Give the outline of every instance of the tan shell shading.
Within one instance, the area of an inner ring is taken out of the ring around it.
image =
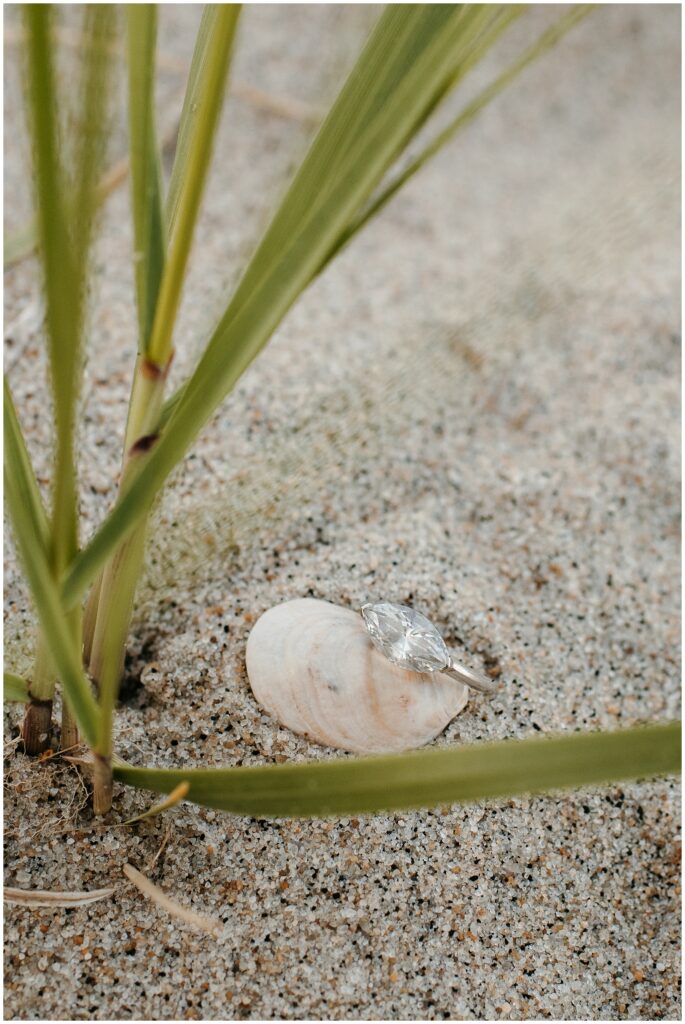
[[[397,667],[373,646],[359,613],[318,599],[298,599],[276,606],[262,615],[248,637],[246,654],[247,670],[252,690],[259,703],[283,725],[315,742],[353,752],[364,753],[398,752],[421,746],[440,734],[455,715],[462,710],[468,699],[468,687],[441,673],[419,674]]]

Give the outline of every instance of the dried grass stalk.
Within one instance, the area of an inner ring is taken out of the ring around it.
[[[188,792],[190,787],[189,782],[183,781],[176,787],[172,791],[166,798],[154,804],[146,811],[123,822],[123,826],[128,826],[157,815],[181,802]]]
[[[4,887],[4,900],[13,904],[34,907],[72,908],[87,905],[101,899],[111,897],[115,891],[114,887],[109,887],[88,891],[61,891],[27,890],[9,887]]]
[[[216,935],[221,926],[219,921],[197,913],[183,906],[168,896],[145,876],[131,865],[127,863],[123,869],[125,875],[142,893],[170,915],[179,919],[195,929],[211,934]]]

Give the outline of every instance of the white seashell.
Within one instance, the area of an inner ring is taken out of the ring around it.
[[[318,743],[358,753],[398,752],[425,744],[439,734],[468,701],[468,687],[439,672],[419,674],[397,667],[373,646],[359,613],[324,601],[300,598],[277,606],[262,614],[249,635],[246,652],[247,672],[255,697],[282,725]]]

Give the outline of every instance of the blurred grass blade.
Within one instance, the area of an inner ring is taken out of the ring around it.
[[[13,480],[15,531],[46,633],[39,640],[40,650],[51,653],[49,663],[42,655],[37,661],[32,682],[33,701],[23,727],[26,749],[34,751],[45,729],[36,727],[36,716],[48,718],[46,702],[52,695],[54,680],[50,673],[52,664],[62,677],[66,697],[62,734],[67,743],[74,742],[76,736],[69,709],[85,722],[87,738],[94,736],[95,706],[81,667],[81,613],[78,605],[65,617],[59,605],[57,582],[78,551],[78,499],[74,439],[76,410],[82,371],[82,336],[85,318],[88,259],[98,201],[97,186],[107,133],[107,105],[110,57],[103,43],[111,43],[116,9],[112,4],[84,5],[78,10],[82,20],[82,53],[72,104],[58,95],[53,28],[56,12],[53,5],[24,5],[23,10],[26,32],[28,128],[32,145],[37,233],[45,296],[47,344],[55,424],[55,457],[52,476],[52,501],[48,558],[43,550],[33,552],[31,538],[37,536],[17,505],[22,485]]]
[[[166,794],[184,780],[190,784],[188,799],[202,805],[254,817],[319,816],[399,810],[478,801],[678,773],[680,769],[681,730],[679,721],[663,725],[645,726],[618,731],[568,735],[527,740],[510,740],[384,757],[340,760],[306,764],[216,769],[154,769],[115,765],[115,777],[126,784]]]
[[[53,490],[53,525],[58,524],[53,541],[55,562],[63,567],[76,551],[76,484],[72,449],[73,423],[79,360],[78,330],[74,326],[80,321],[81,287],[78,270],[78,255],[74,250],[68,228],[65,198],[66,176],[59,151],[55,70],[53,64],[55,49],[51,31],[52,12],[49,5],[26,5],[23,9],[27,32],[29,117],[35,172],[39,245],[43,267],[50,373],[54,402],[56,431],[57,461]]]
[[[17,486],[21,487],[21,498],[24,515],[29,519],[32,533],[47,555],[49,539],[49,522],[41,498],[38,486],[20,426],[8,381],[5,376],[4,383],[3,404],[5,460],[9,471],[15,475]]]
[[[298,172],[197,367],[172,411],[161,437],[153,439],[150,452],[131,486],[68,572],[64,592],[68,604],[77,600],[107,557],[149,509],[156,493],[226,394],[272,334],[293,303],[326,262],[351,223],[367,203],[393,161],[448,91],[468,68],[473,46],[482,52],[484,35],[494,40],[499,26],[514,15],[503,5],[390,5],[385,11]],[[161,296],[156,316],[166,317]]]
[[[111,4],[85,4],[83,8],[83,18],[81,51],[83,55],[78,86],[79,107],[72,166],[70,170],[71,183],[66,192],[66,204],[76,258],[80,289],[79,318],[73,317],[75,325],[82,328],[85,305],[85,283],[88,255],[91,244],[96,215],[101,203],[101,185],[107,141],[109,133],[109,97],[112,60],[110,49],[115,30],[116,7]]]
[[[563,15],[548,29],[515,61],[475,97],[415,158],[389,183],[352,224],[341,240],[340,247],[344,244],[381,210],[397,191],[412,177],[447,143],[461,130],[465,127],[529,65],[559,42],[561,38],[581,21],[595,8],[597,4],[578,4]]]
[[[164,261],[165,240],[160,161],[156,135],[154,109],[155,59],[157,25],[157,9],[155,4],[128,4],[126,9],[128,57],[128,112],[131,185],[135,256],[134,260],[139,324],[139,351],[145,351],[152,326]]]
[[[52,23],[55,13],[51,6],[35,4],[23,7],[27,36],[28,86],[28,113],[36,187],[36,217],[46,300],[46,321],[51,383],[54,400],[56,459],[53,487],[51,561],[54,574],[59,576],[78,548],[78,523],[76,475],[73,447],[75,409],[81,376],[81,335],[83,326],[87,260],[97,202],[96,188],[106,133],[106,104],[109,59],[97,47],[112,34],[114,8],[110,5],[84,5],[83,10],[84,53],[76,115],[78,126],[72,148],[73,166],[67,167],[61,155],[70,149],[60,137]]]
[[[29,703],[31,699],[28,681],[13,673],[5,671],[3,682],[3,698],[4,702],[10,702]]]
[[[13,527],[18,549],[37,610],[44,639],[65,692],[66,697],[83,734],[89,743],[93,743],[96,733],[98,710],[81,665],[80,647],[76,644],[60,604],[57,584],[53,578],[44,543],[31,516],[27,514],[27,497],[33,489],[24,460],[17,456],[18,442],[14,420],[6,400],[4,415],[5,447],[5,496]]]
[[[160,367],[166,366],[171,352],[172,333],[197,216],[208,170],[217,125],[221,110],[235,33],[241,5],[233,4],[214,5],[203,24],[206,37],[202,46],[202,60],[198,64],[194,59],[189,86],[191,93],[188,104],[184,109],[182,152],[178,155],[179,171],[173,183],[174,191],[167,257],[162,278],[152,331],[146,353],[149,361]]]
[[[36,218],[32,217],[25,224],[8,234],[4,240],[4,267],[5,271],[28,256],[36,249],[37,241],[37,223]],[[98,204],[102,205],[107,198],[125,179],[129,171],[129,158],[126,156],[114,163],[101,177],[97,186],[96,196]]]

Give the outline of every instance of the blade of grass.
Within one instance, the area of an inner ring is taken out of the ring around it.
[[[123,666],[126,636],[132,610],[136,582],[143,559],[145,534],[144,529],[139,529],[121,545],[104,574],[99,598],[98,613],[90,661],[90,676],[98,682],[100,698],[100,726],[94,752],[107,760],[111,757],[113,720]]]
[[[5,450],[5,495],[19,551],[38,612],[44,642],[65,689],[65,694],[88,741],[92,742],[95,738],[98,710],[81,667],[79,650],[69,630],[60,604],[57,584],[53,577],[40,526],[27,511],[37,490],[35,479],[31,474],[9,390],[5,381],[4,426]]]
[[[231,95],[246,102],[256,108],[278,117],[318,125],[324,112],[289,96],[273,95],[243,82],[232,80],[229,87]],[[37,230],[35,218],[31,219],[5,235],[3,257],[5,270],[32,254],[37,245]],[[129,157],[122,157],[102,177],[98,186],[98,199],[101,204],[125,179],[129,170]],[[161,69],[186,74],[188,69],[184,62],[162,53],[158,55],[157,64]],[[80,51],[83,45],[80,35],[76,39],[63,28],[54,33],[60,42]],[[173,130],[166,132],[160,148],[164,149],[176,140],[177,132],[175,124]],[[6,28],[6,42],[15,44],[23,40],[23,34],[17,34]],[[122,51],[116,43],[105,48],[113,55],[120,55]]]
[[[165,220],[169,234],[173,233],[183,180],[188,160],[195,113],[198,108],[201,82],[208,58],[210,37],[216,26],[218,10],[218,4],[206,4],[203,8],[202,16],[195,43],[191,64],[189,70],[176,143],[176,147],[165,207]]]
[[[171,793],[162,800],[157,802],[146,811],[123,822],[122,826],[129,826],[158,815],[174,807],[186,797],[189,789],[189,785],[185,780],[172,790]]]
[[[194,228],[211,155],[212,144],[221,107],[239,9],[236,5],[218,5],[213,12],[204,61],[188,85],[193,94],[187,118],[182,180],[179,187],[177,214],[170,237],[166,260],[160,257],[164,242],[157,155],[152,126],[152,74],[149,68],[154,50],[154,14],[148,5],[129,10],[129,43],[132,66],[129,101],[132,144],[132,180],[136,248],[151,256],[144,275],[139,280],[141,343],[129,408],[120,496],[124,494],[146,448],[139,443],[159,415],[171,353],[172,332]],[[111,799],[112,727],[135,588],[143,559],[146,528],[145,521],[121,544],[105,568],[98,589],[93,635],[86,637],[90,674],[99,683],[101,718],[95,751],[99,758],[94,781],[94,804],[97,813],[107,813]],[[157,252],[154,282],[150,280],[153,247]]]
[[[526,10],[526,4],[495,5],[460,5],[466,9],[455,26],[459,31],[452,52],[452,68],[419,122],[408,133],[397,154],[404,149],[437,106],[455,87],[492,46],[500,36]],[[342,150],[347,158],[342,160],[337,176],[347,175],[360,158],[360,153],[346,147]],[[340,244],[338,240],[330,249],[317,271],[321,272],[338,249]],[[385,96],[381,96],[381,104],[376,113],[381,119],[384,114]],[[365,141],[362,134],[358,144],[363,152]],[[346,236],[346,229],[341,235]]]
[[[60,156],[61,143],[57,113],[58,104],[52,32],[53,12],[49,5],[26,5],[23,10],[26,25],[28,69],[28,114],[36,183],[36,215],[45,291],[47,337],[55,415],[56,450],[51,531],[52,563],[57,576],[74,556],[78,545],[76,484],[73,445],[75,407],[80,383],[82,330],[87,259],[97,201],[96,186],[104,145],[108,62],[97,50],[97,43],[111,35],[113,11],[111,5],[85,6],[83,35],[87,42],[80,92],[81,104],[78,114],[79,129],[74,150],[74,164],[70,175]]]
[[[29,684],[27,680],[13,673],[5,671],[3,681],[3,698],[5,702],[12,702],[29,703],[31,699]]]
[[[77,94],[76,122],[79,129],[61,139],[58,112],[60,108],[54,64],[53,9],[48,5],[25,5],[24,12],[27,42],[29,127],[32,143],[36,190],[36,218],[46,300],[47,345],[54,405],[56,450],[53,480],[50,531],[50,566],[54,579],[59,579],[78,550],[78,501],[74,443],[74,422],[82,368],[81,344],[84,319],[88,255],[91,243],[95,213],[98,205],[97,186],[106,138],[106,105],[109,61],[101,46],[112,34],[114,11],[113,5],[84,5],[82,14],[85,45]],[[81,644],[81,612],[76,606],[66,620],[77,650]],[[62,739],[71,746],[78,738],[65,701]],[[72,142],[71,167],[62,153],[68,153],[67,142]],[[42,707],[41,717],[49,717],[49,711]]]
[[[47,560],[49,552],[49,526],[30,459],[21,430],[9,384],[5,377],[4,382],[4,454],[7,471],[12,473],[12,467],[19,466],[19,471],[15,473],[15,483],[20,495],[28,527]],[[26,752],[33,754],[40,753],[47,745],[50,733],[55,680],[43,639],[39,638],[37,651],[30,683],[26,682],[28,706],[22,727],[22,737]]]
[[[289,249],[341,182],[348,185],[359,203],[375,178],[379,179],[462,73],[470,50],[483,30],[499,25],[504,17],[514,17],[519,11],[517,4],[509,10],[501,5],[410,5],[388,5],[311,146],[243,276],[230,307],[235,314],[242,297],[249,296],[270,271],[282,261],[282,254]],[[400,103],[396,98],[401,91],[406,101]],[[320,268],[326,257],[317,260]]]
[[[116,8],[112,5],[89,5],[84,6],[80,53],[82,57],[79,90],[79,109],[78,129],[75,133],[74,158],[66,200],[77,263],[80,302],[75,307],[73,329],[78,349],[77,382],[77,396],[81,382],[81,350],[86,308],[85,296],[88,276],[88,260],[93,238],[96,216],[103,200],[103,188],[108,188],[107,177],[102,177],[106,147],[109,77],[112,61],[109,45],[116,36],[115,28]],[[65,700],[62,711],[61,747],[72,748],[79,743],[78,730],[70,712],[69,705]],[[82,649],[83,618],[81,609],[77,607],[69,612],[69,621],[77,651]],[[75,516],[78,520],[78,497],[74,495]]]
[[[33,253],[37,245],[37,220],[33,216],[29,221],[14,231],[7,234],[4,240],[4,269],[6,270]],[[97,187],[97,201],[100,206],[106,199],[127,177],[129,170],[129,160],[127,156],[112,165],[102,176]]]
[[[89,675],[98,684],[100,717],[98,734],[94,752],[97,758],[94,770],[93,804],[96,814],[106,814],[111,807],[112,789],[111,758],[113,751],[112,734],[115,708],[123,669],[126,639],[133,607],[136,585],[144,557],[146,522],[143,522],[124,540],[106,566],[87,603],[88,621],[93,630],[85,636],[84,657],[87,651]],[[131,471],[139,454],[134,448],[125,463],[120,486],[121,493],[125,493]],[[129,428],[136,411],[132,405],[129,415]]]
[[[151,64],[154,50],[154,14],[152,5],[129,6],[129,29],[130,63],[134,66],[129,79],[129,116],[132,145],[132,188],[137,258],[149,263],[154,277],[152,284],[147,273],[139,283],[139,316],[141,320],[141,342],[130,402],[125,441],[125,453],[142,436],[148,433],[158,418],[162,403],[166,374],[171,358],[172,332],[199,207],[209,165],[214,136],[222,104],[240,5],[208,5],[203,15],[187,86],[171,185],[172,215],[163,214],[156,144],[154,138]],[[165,236],[169,238],[168,259],[164,254]]]
[[[383,208],[402,186],[412,177],[448,142],[465,127],[527,67],[540,56],[559,42],[561,38],[581,21],[595,8],[596,4],[579,4],[562,16],[548,29],[515,61],[485,88],[396,176],[380,193],[351,225],[340,241],[339,249]]]
[[[188,799],[199,804],[253,817],[324,816],[431,807],[442,804],[462,803],[545,792],[676,773],[680,770],[681,730],[679,722],[620,730],[521,740],[511,740],[383,757],[338,760],[307,764],[217,769],[157,769],[115,765],[115,777],[126,784],[167,794],[183,780],[189,783]]]
[[[162,398],[165,377],[147,364],[147,353],[164,266],[166,241],[159,156],[154,119],[154,78],[157,20],[156,6],[148,4],[137,5],[129,4],[127,8],[128,62],[128,100],[131,165],[131,189],[139,328],[138,353],[129,405],[124,448],[124,474],[120,487],[125,486],[127,453],[136,438],[145,433],[148,420],[154,420]],[[95,663],[94,678],[99,679],[102,671],[102,650],[93,652],[100,594],[109,597],[112,585],[111,571],[103,589],[104,577],[97,582],[88,604],[88,633],[83,647],[88,650],[88,660]]]
[[[196,221],[210,160],[218,120],[222,105],[232,48],[241,5],[223,4],[214,6],[211,25],[203,51],[203,60],[199,65],[193,64],[189,89],[192,95],[183,126],[182,150],[178,160],[180,169],[173,199],[169,247],[150,339],[146,352],[148,360],[160,368],[165,368],[171,353],[172,332]]]
[[[146,330],[134,378],[126,430],[124,464],[136,442],[151,431],[158,418],[162,403],[166,375],[171,358],[171,338],[194,227],[209,164],[213,139],[220,111],[240,7],[236,5],[210,5],[203,18],[186,94],[181,128],[182,152],[176,156],[176,194],[173,217],[168,233],[170,239],[168,259],[160,258],[157,266],[160,276],[147,298],[150,315],[149,334]],[[141,233],[147,223],[156,225],[162,218],[160,193],[156,184],[154,194],[148,191],[146,184],[153,175],[158,184],[156,152],[149,141],[145,151],[142,146],[134,186],[134,220],[139,220]],[[141,120],[137,110],[141,73],[130,84],[131,123]],[[146,21],[148,39],[146,53],[151,60],[152,32],[148,15]],[[155,247],[164,244],[165,232],[161,224],[156,231]],[[130,31],[134,33],[136,19],[144,18],[136,7]],[[148,140],[151,133],[151,114],[145,128]],[[156,208],[153,215],[144,208],[151,203]],[[132,138],[135,130],[142,134],[142,127],[131,129]],[[141,61],[146,58],[144,53],[135,59]]]
[[[20,472],[17,477],[17,483],[22,489],[21,497],[25,516],[29,519],[32,532],[37,542],[47,554],[49,541],[49,524],[30,458],[20,426],[8,380],[4,376],[3,387],[3,400],[5,459],[12,465],[21,466]]]
[[[79,108],[77,114],[77,128],[74,132],[73,159],[65,200],[73,241],[81,290],[80,319],[72,315],[77,326],[81,329],[86,304],[84,295],[88,256],[92,241],[96,215],[101,203],[100,186],[103,176],[106,144],[109,132],[108,107],[112,61],[106,51],[106,43],[116,36],[116,7],[110,4],[85,4],[83,8],[82,39],[82,58],[78,87]]]
[[[126,7],[128,59],[128,108],[131,192],[134,234],[136,284],[139,326],[139,352],[145,352],[152,326],[164,262],[165,240],[161,185],[161,172],[155,125],[154,106],[155,58],[157,26],[157,9],[155,4],[130,4]]]
[[[18,419],[13,399],[7,378],[4,379],[4,454],[7,471],[12,472],[12,467],[19,466],[19,471],[15,473],[15,483],[21,495],[21,501],[28,527],[46,559],[49,557],[50,539],[50,529],[31,462]],[[39,637],[31,678],[28,705],[22,725],[22,738],[26,752],[30,754],[40,754],[48,745],[51,726],[55,679],[51,661],[48,657],[44,639]]]
[[[412,177],[447,143],[476,117],[480,111],[499,95],[514,78],[536,59],[554,46],[569,31],[587,16],[598,5],[594,4],[579,4],[562,16],[548,29],[515,61],[468,104],[388,185],[384,186],[382,190],[343,234],[329,259],[375,216],[407,181]],[[185,393],[186,381],[164,403],[159,423],[159,430],[163,429]],[[481,45],[471,64],[489,47],[490,39],[486,39]],[[508,23],[498,26],[503,31]]]
[[[91,744],[95,742],[99,712],[81,665],[80,649],[75,642],[60,603],[59,593],[46,554],[38,540],[29,519],[25,517],[22,499],[22,466],[6,459],[5,474],[5,495],[17,545],[37,611],[44,639],[63,687],[66,699],[86,740]]]
[[[369,198],[394,159],[460,75],[459,69],[468,66],[468,49],[504,16],[498,5],[467,5],[466,9],[444,5],[391,5],[372,35],[248,267],[236,293],[165,427],[127,492],[70,569],[63,588],[67,603],[75,602],[113,549],[147,512],[158,490],[228,391],[263,346],[295,300],[322,267],[344,231]]]
[[[194,126],[201,93],[203,77],[208,58],[211,35],[215,31],[220,5],[206,4],[204,9],[191,63],[178,134],[175,157],[169,184],[166,207],[166,220],[169,233],[173,232],[177,215],[182,183],[185,178]],[[282,116],[294,117],[315,122],[319,120],[317,113],[307,106],[289,98],[274,97],[240,83],[232,82],[231,93],[248,98],[254,103]]]
[[[80,321],[81,289],[77,261],[68,229],[65,199],[65,172],[59,156],[55,71],[53,64],[54,49],[51,33],[51,11],[49,5],[26,5],[23,10],[27,32],[30,132],[33,146],[37,201],[37,220],[44,281],[50,374],[54,399],[57,453],[53,495],[53,517],[51,535],[53,565],[58,575],[77,550],[76,487],[72,446],[74,409],[76,396],[78,355],[78,332],[73,326]]]
[[[133,385],[126,431],[124,466],[119,494],[125,494],[137,466],[146,450],[140,443],[159,416],[171,351],[173,327],[222,101],[239,11],[238,5],[215,5],[203,19],[202,62],[193,61],[182,128],[183,146],[177,161],[181,171],[167,257],[156,264],[157,275],[153,290],[148,276],[144,281],[145,315],[150,314],[150,327],[146,319]],[[92,637],[86,637],[90,673],[100,688],[101,726],[96,751],[101,760],[95,779],[94,802],[99,813],[107,812],[111,795],[111,775],[107,774],[112,751],[112,725],[136,585],[143,559],[146,528],[145,520],[125,539],[106,566],[97,593],[97,610]],[[133,161],[134,212],[144,233],[154,224],[157,250],[163,243],[160,188],[152,192],[149,180],[159,181],[155,144],[151,139],[151,77],[142,81],[146,72],[141,65],[152,62],[153,36],[150,9],[135,8],[130,14],[129,39],[133,51],[140,45],[140,52],[131,54],[135,67],[130,82],[131,136],[146,134],[145,149],[141,138],[138,159]],[[145,123],[138,108],[141,104],[149,108]],[[145,44],[138,41],[137,34],[146,34]],[[106,780],[107,788],[101,794],[99,790]]]

